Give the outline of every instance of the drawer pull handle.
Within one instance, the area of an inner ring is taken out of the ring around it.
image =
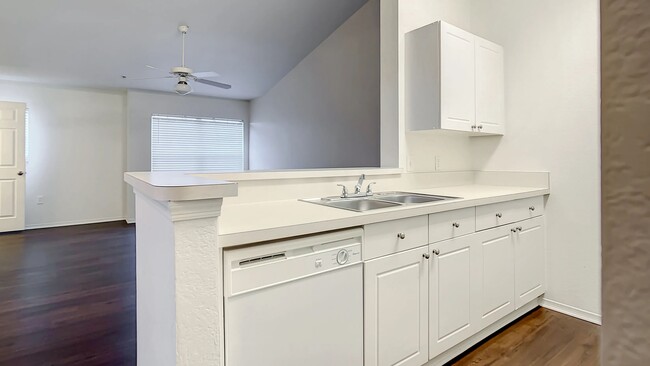
[[[398,233],[397,236],[399,239],[405,239],[406,236],[405,233]]]
[[[531,211],[535,211],[535,207],[534,206],[530,206],[532,207],[529,207],[530,212]]]
[[[423,256],[425,259],[429,259],[430,257],[431,256],[427,253],[424,253]]]
[[[511,232],[516,233],[517,231],[517,229],[516,228],[512,228],[511,231]]]
[[[451,225],[455,228],[459,228],[460,224],[455,222]]]
[[[439,249],[433,249],[432,253],[435,255],[439,255],[440,253]]]
[[[496,213],[496,217],[498,218],[502,218],[502,213]]]
[[[522,227],[516,227],[516,230],[520,232],[522,231]]]

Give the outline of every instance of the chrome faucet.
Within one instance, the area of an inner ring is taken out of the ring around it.
[[[362,174],[359,178],[357,184],[355,185],[355,189],[353,194],[349,193],[345,185],[341,184],[336,185],[342,187],[342,192],[339,198],[355,198],[362,197],[373,196],[373,191],[372,193],[371,185],[376,184],[376,182],[372,182],[368,184],[366,191],[363,194],[362,191],[363,183],[365,179],[365,174]]]
[[[355,189],[354,193],[355,195],[359,195],[361,192],[362,187],[365,179],[365,174],[361,174],[356,185],[355,184]]]

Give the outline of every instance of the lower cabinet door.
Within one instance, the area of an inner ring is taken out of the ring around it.
[[[544,218],[543,216],[521,222],[516,228],[517,231],[515,243],[515,286],[516,293],[515,303],[517,309],[544,293],[546,289],[545,272],[545,235]]]
[[[429,357],[433,358],[476,333],[480,328],[480,316],[477,302],[480,289],[480,258],[477,252],[478,246],[477,235],[473,234],[429,245],[432,256],[430,261],[429,290]]]
[[[514,224],[484,231],[479,233],[479,244],[478,251],[480,259],[479,267],[480,287],[480,294],[478,302],[481,325],[482,329],[515,310],[514,247],[515,231]]]
[[[428,361],[428,279],[429,259],[424,258],[430,255],[427,246],[418,248],[369,261],[364,264],[364,320],[365,366],[420,366]]]

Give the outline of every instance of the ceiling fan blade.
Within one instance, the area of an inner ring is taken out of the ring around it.
[[[213,81],[198,78],[194,78],[194,79],[196,82],[221,88],[225,89],[229,89],[233,86],[226,84]]]
[[[198,72],[192,73],[193,76],[197,78],[202,78],[202,79],[219,77],[221,75],[217,73],[212,71],[208,71],[210,72]]]
[[[124,76],[122,76],[123,79],[130,80],[143,80],[160,79],[164,79],[173,78],[177,77],[173,75],[170,75],[166,76],[156,77],[138,78],[131,78]]]
[[[145,65],[146,68],[148,68],[156,70],[164,71],[166,71],[157,67],[155,67],[151,65]]]

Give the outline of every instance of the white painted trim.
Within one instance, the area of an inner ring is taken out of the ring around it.
[[[193,176],[212,179],[230,181],[272,180],[281,179],[325,178],[338,177],[344,177],[357,176],[363,174],[367,176],[396,175],[404,173],[404,170],[399,168],[378,168],[348,168],[324,170],[320,169],[282,170],[254,171],[235,173],[186,173]]]
[[[76,220],[70,221],[55,222],[36,224],[26,225],[25,229],[27,230],[49,228],[67,226],[84,225],[89,224],[109,222],[120,221],[126,221],[122,215],[118,217],[99,218],[91,219]]]
[[[603,324],[602,323],[602,317],[601,315],[566,304],[544,298],[541,303],[542,307],[555,311],[583,320],[599,325]]]

